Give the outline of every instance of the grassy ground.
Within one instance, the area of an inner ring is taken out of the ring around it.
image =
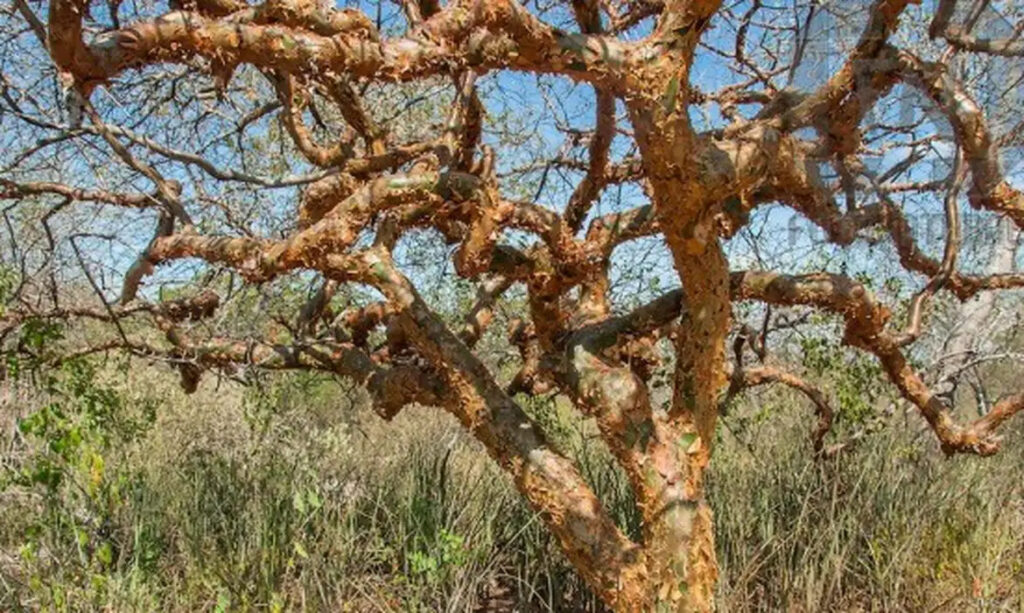
[[[554,542],[485,454],[446,416],[434,410],[409,410],[387,425],[360,408],[360,396],[341,385],[293,377],[247,393],[209,382],[193,397],[182,396],[169,375],[146,368],[113,385],[90,371],[52,385],[49,396],[24,386],[3,389],[4,482],[0,500],[0,610],[133,610],[552,611],[601,610],[559,554]],[[1024,611],[1024,509],[1021,474],[1024,445],[1011,443],[996,459],[942,458],[915,419],[897,418],[850,450],[822,463],[812,460],[807,439],[806,407],[783,395],[763,397],[758,406],[736,407],[717,449],[710,484],[722,572],[720,608],[729,611]],[[571,428],[562,407],[532,407],[564,447],[578,456],[588,478],[624,528],[635,533],[640,528],[623,481],[587,426]],[[47,406],[45,417],[16,422]]]

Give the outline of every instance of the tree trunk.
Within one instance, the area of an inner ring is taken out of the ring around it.
[[[643,321],[651,313],[632,313],[621,318],[581,331],[568,341],[567,381],[577,404],[584,413],[595,417],[603,438],[624,469],[635,493],[644,524],[645,577],[635,576],[638,585],[628,590],[645,594],[642,606],[621,607],[617,610],[694,611],[711,611],[716,572],[710,510],[703,499],[702,478],[707,462],[709,447],[692,419],[687,416],[674,417],[670,411],[652,406],[645,381],[628,365],[608,356],[605,350],[616,343],[619,336],[630,333],[627,322]],[[671,311],[678,313],[678,304]]]
[[[718,412],[718,397],[725,383],[725,344],[731,317],[728,262],[704,208],[704,196],[698,186],[699,181],[684,181],[688,167],[697,172],[694,162],[676,157],[677,162],[649,175],[665,177],[665,181],[651,180],[659,224],[671,249],[675,266],[681,278],[686,309],[676,332],[675,345],[676,363],[672,403],[665,417],[665,427],[676,441],[679,482],[673,485],[682,490],[647,520],[653,523],[648,528],[649,573],[653,589],[654,611],[712,611],[714,607],[714,589],[718,574],[713,535],[712,514],[704,498],[704,473],[710,460]]]
[[[693,244],[677,235],[668,240],[683,281],[683,289],[688,309],[681,322],[675,340],[676,367],[673,397],[668,419],[685,444],[683,508],[666,510],[662,521],[665,530],[650,545],[657,560],[650,562],[652,578],[669,575],[669,570],[686,585],[680,600],[673,600],[671,592],[666,598],[664,583],[658,589],[656,610],[711,611],[714,607],[714,590],[718,574],[713,535],[712,513],[704,498],[704,473],[710,461],[718,411],[718,398],[725,382],[725,341],[728,333],[731,313],[729,298],[729,269],[720,245],[715,240],[702,251],[690,250]],[[673,214],[667,211],[658,215],[667,238],[672,231],[666,218]]]
[[[715,1],[673,16],[683,22],[665,25],[665,49],[670,52],[644,68],[648,86],[645,98],[635,99],[629,107],[659,226],[671,251],[676,270],[680,276],[686,309],[675,335],[676,364],[673,397],[665,420],[683,451],[679,459],[682,492],[670,506],[662,507],[650,520],[647,545],[655,611],[712,612],[718,571],[714,545],[712,514],[704,498],[703,476],[710,460],[718,410],[718,397],[725,384],[725,346],[730,324],[729,266],[719,240],[716,214],[721,197],[739,192],[735,179],[740,160],[695,135],[687,115],[688,69],[691,60],[689,38],[703,27],[703,11],[718,5]],[[753,156],[744,152],[744,157],[759,158],[756,145]]]

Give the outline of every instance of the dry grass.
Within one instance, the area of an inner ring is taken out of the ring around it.
[[[297,377],[275,379],[259,392],[209,384],[193,397],[184,397],[166,372],[144,369],[112,382],[122,400],[116,409],[147,427],[129,436],[101,436],[111,423],[84,425],[81,444],[66,462],[64,482],[54,489],[17,484],[9,478],[54,452],[38,437],[14,435],[14,421],[42,399],[30,391],[8,395],[3,416],[6,481],[0,514],[0,609],[117,610],[567,611],[600,609],[558,553],[555,543],[483,452],[447,416],[432,410],[409,410],[387,425],[362,410],[359,394],[336,384]],[[1021,475],[1024,445],[1011,445],[994,459],[941,458],[930,440],[896,422],[830,461],[818,464],[810,456],[801,406],[784,408],[791,398],[770,396],[772,418],[748,423],[740,438],[723,434],[710,480],[722,574],[720,604],[723,611],[1024,611],[1024,514]],[[578,455],[588,477],[618,519],[632,533],[639,529],[623,480],[587,429],[569,426],[564,407],[533,407],[563,446]],[[146,407],[156,409],[156,421],[145,420]],[[754,407],[738,407],[733,422]]]

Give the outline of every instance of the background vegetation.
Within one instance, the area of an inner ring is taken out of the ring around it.
[[[372,414],[345,382],[302,374],[265,375],[249,387],[209,380],[192,397],[181,393],[172,370],[110,355],[107,359],[70,360],[53,370],[9,358],[2,393],[3,470],[0,493],[0,608],[7,610],[143,610],[552,611],[601,610],[559,553],[556,543],[481,449],[448,416],[432,411],[405,411],[390,425]],[[805,401],[782,391],[772,391],[735,403],[725,421],[709,484],[718,522],[717,542],[723,574],[718,601],[725,611],[1017,611],[1024,607],[1024,510],[1020,474],[1024,445],[1012,439],[996,458],[943,458],[919,422],[877,394],[867,419],[849,414],[830,442],[849,445],[826,459],[814,459],[806,431]],[[529,407],[580,461],[587,477],[623,526],[638,531],[628,487],[587,424],[568,419],[568,408],[553,403]],[[850,396],[869,397],[874,376],[858,377],[851,367]],[[25,331],[25,342],[47,343],[60,329]]]

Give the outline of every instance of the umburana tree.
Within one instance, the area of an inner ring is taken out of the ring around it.
[[[959,423],[909,359],[934,296],[943,289],[963,301],[981,292],[1024,286],[1024,274],[968,274],[959,265],[961,194],[973,206],[1024,228],[1024,195],[1007,181],[999,150],[1013,144],[1014,130],[1000,136],[961,76],[975,58],[996,55],[1009,66],[1024,54],[1018,25],[999,38],[977,24],[986,10],[1013,17],[1013,3],[940,1],[921,8],[909,0],[851,3],[844,24],[857,29],[841,61],[813,88],[792,87],[818,3],[724,3],[712,0],[575,0],[521,3],[517,0],[411,0],[341,9],[304,0],[172,0],[170,7],[90,7],[88,0],[51,0],[47,10],[14,0],[21,57],[6,56],[3,89],[11,135],[0,198],[44,204],[39,239],[54,257],[62,248],[82,262],[83,243],[119,239],[123,248],[105,252],[109,270],[122,272],[121,295],[97,306],[61,304],[59,272],[23,257],[18,299],[4,317],[4,335],[31,318],[85,318],[110,323],[111,340],[84,345],[77,354],[120,349],[176,365],[188,390],[206,373],[249,368],[318,370],[345,376],[367,388],[378,413],[388,419],[410,403],[439,407],[455,415],[511,476],[595,594],[616,610],[710,610],[717,573],[712,523],[703,488],[722,401],[748,387],[777,382],[805,393],[817,411],[813,443],[818,454],[833,417],[827,395],[809,381],[765,361],[765,331],[733,324],[733,306],[740,302],[821,310],[845,321],[842,343],[871,354],[905,400],[917,407],[947,454],[997,452],[997,428],[1024,407],[1024,394],[1005,397],[974,421]],[[789,207],[840,247],[887,235],[903,269],[923,281],[898,319],[859,281],[834,271],[797,275],[731,268],[725,246],[762,207]],[[589,130],[561,126],[569,144],[543,159],[501,159],[509,138],[487,138],[488,105],[502,103],[502,80],[518,73],[561,78],[593,89],[595,117]],[[557,394],[569,399],[581,414],[595,419],[603,440],[628,476],[643,522],[643,537],[634,541],[614,523],[570,459],[549,443],[516,397]],[[258,286],[296,275],[314,275],[318,290],[265,337],[213,334],[197,323],[221,309],[216,274]],[[458,277],[476,284],[476,301],[457,325],[429,304],[393,256],[409,234],[427,227],[446,239]],[[609,273],[616,247],[651,235],[663,237],[682,286],[630,311],[617,307]],[[526,314],[507,335],[519,354],[516,375],[503,383],[475,350],[493,317],[494,306],[510,288],[525,288]],[[107,225],[130,214],[156,230],[140,240],[135,226],[106,236],[54,220],[75,201],[103,205]],[[901,203],[910,193],[944,216],[944,249],[938,258],[919,246]],[[940,131],[878,120],[878,109],[898,93],[917,92]],[[190,289],[162,301],[144,287],[175,260],[204,262]],[[545,182],[551,172],[576,181],[554,208],[520,196],[516,181]],[[662,403],[650,390],[659,339],[673,343],[674,392]],[[407,108],[439,95],[445,100],[396,127],[389,91],[408,91]],[[332,301],[350,285],[374,288],[379,300],[336,314]],[[635,206],[599,210],[608,187],[640,185]],[[939,176],[918,171],[940,143],[953,161]],[[274,150],[305,165],[306,174],[289,174],[267,162]],[[150,339],[125,322],[150,317],[165,338]],[[58,165],[30,165],[56,148]],[[497,88],[483,95],[481,82],[493,72]],[[234,128],[211,136],[209,120]],[[243,135],[255,125],[262,150]],[[48,104],[56,81],[63,104]],[[746,352],[761,358],[754,366],[742,362]]]

